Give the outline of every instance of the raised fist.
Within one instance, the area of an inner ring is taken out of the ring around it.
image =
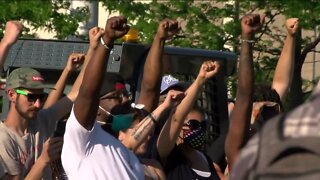
[[[169,90],[167,94],[166,98],[163,103],[165,105],[172,108],[178,105],[182,100],[185,96],[185,93],[181,91],[173,90]]]
[[[127,19],[121,16],[115,16],[117,17],[112,17],[108,19],[105,26],[105,30],[104,39],[108,41],[112,42],[118,38],[122,37],[124,35],[128,32],[130,28],[127,24]],[[106,43],[108,43],[107,41]]]
[[[157,37],[158,35],[160,39],[164,39],[165,40],[170,38],[174,35],[178,33],[181,28],[180,29],[179,23],[175,20],[167,19],[163,19],[159,24],[157,31]]]
[[[204,79],[207,80],[211,78],[216,75],[219,70],[220,66],[220,62],[216,61],[208,60],[210,61],[207,61],[203,62],[203,63],[200,69],[198,76],[199,77]]]
[[[20,35],[23,29],[23,25],[20,22],[16,21],[8,21],[6,24],[4,38],[3,36],[2,42],[4,42],[8,44],[8,45],[12,45],[16,42]]]
[[[94,49],[98,46],[100,38],[104,33],[104,30],[102,28],[96,27],[94,27],[89,30],[89,34],[90,48]]]
[[[262,27],[264,22],[265,17],[264,13],[263,15],[255,14],[249,14],[243,17],[242,16],[241,24],[242,30],[242,34],[247,35],[253,35]]]
[[[78,69],[83,63],[85,58],[85,55],[82,53],[73,53],[69,55],[68,61],[66,67],[69,71],[74,71]]]
[[[299,19],[297,18],[289,18],[291,19],[287,19],[286,24],[286,28],[288,32],[288,34],[292,35],[296,35],[295,34],[297,31],[299,27]]]

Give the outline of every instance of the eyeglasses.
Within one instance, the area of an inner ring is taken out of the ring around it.
[[[101,96],[100,100],[109,99],[118,99],[123,98],[123,94],[113,94],[113,95],[102,97]]]
[[[201,122],[195,119],[191,119],[187,121],[188,122],[184,124],[184,126],[188,126],[190,130],[196,130],[200,128],[200,127],[202,128],[206,128],[206,122],[205,120],[201,121]]]
[[[113,94],[108,96],[104,96],[100,97],[100,100],[109,99],[121,99],[125,97],[127,97],[130,101],[131,99],[131,95],[126,91],[121,91],[123,92]]]
[[[20,89],[15,89],[15,92],[18,94],[26,96],[29,102],[35,102],[39,99],[42,103],[47,97],[47,93],[36,94],[32,94]]]

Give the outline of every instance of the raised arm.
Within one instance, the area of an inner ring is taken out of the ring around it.
[[[293,76],[295,57],[295,35],[299,26],[298,18],[291,18],[286,21],[287,36],[285,40],[283,48],[279,59],[276,68],[273,80],[272,87],[272,88],[276,90],[280,97],[281,101],[283,101],[284,100],[289,88],[290,88]]]
[[[4,37],[2,39],[0,45],[0,69],[2,73],[4,65],[4,64],[9,50],[12,45],[16,42],[20,35],[23,29],[23,25],[20,22],[16,21],[8,21],[6,24]]]
[[[68,78],[71,74],[73,72],[79,68],[83,62],[85,57],[84,54],[80,53],[71,53],[68,58],[68,59],[67,63],[54,88],[49,94],[49,95],[43,107],[43,109],[45,109],[51,106],[57,102],[61,97],[65,88],[66,83]]]
[[[100,34],[103,30],[101,28],[97,27],[94,27],[89,30],[89,47],[87,53],[86,53],[84,62],[81,70],[69,93],[68,92],[67,96],[70,100],[74,102],[79,93],[80,86],[82,83],[85,71],[87,67],[89,61],[91,60],[95,50],[100,42],[99,39]]]
[[[102,37],[103,31],[100,30],[96,35],[95,38],[98,42],[100,37],[101,37],[105,45],[99,43],[95,50],[94,54],[88,64],[84,74],[83,81],[80,87],[79,94],[75,101],[74,106],[74,112],[76,117],[78,121],[82,126],[88,130],[91,130],[93,126],[98,108],[99,100],[99,96],[98,96],[101,85],[107,65],[107,61],[112,47],[115,40],[120,37],[127,33],[129,29],[126,19],[123,17],[113,17],[108,19],[105,27],[104,35]]]
[[[255,32],[260,29],[264,21],[264,15],[255,15],[251,14],[243,17],[241,21],[242,33],[242,39],[240,55],[239,67],[238,78],[238,85],[237,89],[236,100],[234,108],[231,114],[229,128],[226,139],[225,146],[226,156],[227,154],[229,169],[232,166],[239,152],[241,147],[245,142],[248,135],[249,128],[250,122],[250,118],[252,110],[252,105],[254,77],[253,66],[253,59],[252,44]]]
[[[83,75],[89,61],[93,54],[94,50],[98,45],[99,44],[99,40],[98,35],[99,37],[99,31],[103,31],[97,27],[93,27],[89,32],[90,44],[89,48],[85,57],[81,54],[79,54],[79,58],[83,59],[84,58],[85,59],[81,70],[69,93],[68,92],[67,97],[62,98],[49,107],[50,108],[44,109],[52,115],[50,119],[52,119],[56,120],[48,124],[48,128],[52,129],[55,125],[56,121],[61,120],[61,119],[66,117],[70,112],[72,108],[73,103],[78,95],[80,86],[83,80]],[[46,114],[44,118],[48,118]],[[55,118],[52,118],[52,116],[55,116]]]
[[[177,33],[180,29],[178,22],[174,20],[166,19],[159,23],[158,29],[147,57],[144,67],[143,77],[141,85],[141,89],[139,98],[138,103],[145,105],[145,109],[149,112],[153,111],[157,107],[159,99],[160,85],[163,72],[163,68],[162,57],[164,49],[165,41],[172,36]]]
[[[133,129],[133,131],[129,137],[122,140],[122,142],[127,148],[132,150],[135,151],[144,141],[151,133],[159,119],[161,115],[165,110],[170,108],[174,108],[175,104],[176,104],[181,101],[181,100],[184,96],[183,92],[175,91],[171,90],[168,94],[164,102],[155,109],[152,113],[147,116],[138,124],[136,128]]]
[[[185,118],[189,112],[193,107],[195,102],[197,99],[198,95],[206,81],[215,75],[218,71],[220,66],[218,62],[212,61],[207,61],[202,64],[198,76],[192,84],[185,93],[185,97],[177,107],[175,113],[171,117],[165,124],[160,133],[157,143],[157,147],[159,154],[160,158],[164,160],[170,153],[174,147],[176,143],[178,137],[183,126]]]

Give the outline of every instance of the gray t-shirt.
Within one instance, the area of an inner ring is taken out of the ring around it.
[[[0,180],[2,177],[3,176],[7,173],[7,171],[6,167],[2,158],[0,156]]]
[[[30,170],[32,166],[41,154],[44,142],[52,135],[55,129],[57,121],[65,117],[70,111],[72,107],[72,102],[66,97],[60,100],[50,108],[41,110],[39,111],[36,119],[30,121],[28,131],[23,137],[19,136],[16,132],[9,128],[2,122],[0,122],[0,155],[4,161],[4,164],[6,168],[6,173],[13,175],[21,175],[21,177],[25,177]],[[45,179],[49,178],[50,180],[51,175],[48,168],[45,172]]]

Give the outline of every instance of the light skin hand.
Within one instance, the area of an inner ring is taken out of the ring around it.
[[[94,27],[89,30],[89,34],[90,48],[95,49],[98,45],[100,41],[99,42],[100,37],[104,35],[104,30],[102,28],[96,27]]]
[[[291,34],[289,35],[294,36],[296,33],[299,27],[299,19],[297,18],[289,18],[291,19],[287,19],[286,24],[286,28],[288,32],[288,34]]]
[[[167,19],[163,19],[159,24],[157,31],[157,36],[161,39],[165,40],[171,38],[171,37],[179,32],[181,28],[179,24],[176,20]]]
[[[3,36],[2,42],[4,42],[8,44],[9,45],[13,45],[17,40],[22,32],[23,28],[23,25],[18,21],[8,21],[6,24],[4,38]]]
[[[199,72],[198,77],[199,78],[206,80],[207,80],[215,76],[218,72],[220,68],[220,62],[216,61],[209,60],[209,61],[202,62],[204,63],[202,65]]]
[[[162,105],[166,106],[164,107],[172,108],[178,105],[182,100],[185,96],[184,92],[179,91],[175,90],[170,90],[167,95],[166,98],[162,104]]]
[[[61,153],[63,142],[63,138],[61,137],[52,137],[47,140],[43,146],[43,150],[41,154],[39,159],[41,159],[44,163],[48,164],[53,161],[59,159],[61,155]]]
[[[265,14],[260,15],[256,14],[249,14],[245,16],[244,16],[241,21],[242,33],[242,38],[247,39],[245,38],[252,39],[255,33],[262,28],[263,25],[265,20]]]
[[[69,72],[72,72],[76,70],[83,64],[85,57],[86,56],[82,53],[72,53],[71,55],[70,53],[68,60],[66,68]]]

